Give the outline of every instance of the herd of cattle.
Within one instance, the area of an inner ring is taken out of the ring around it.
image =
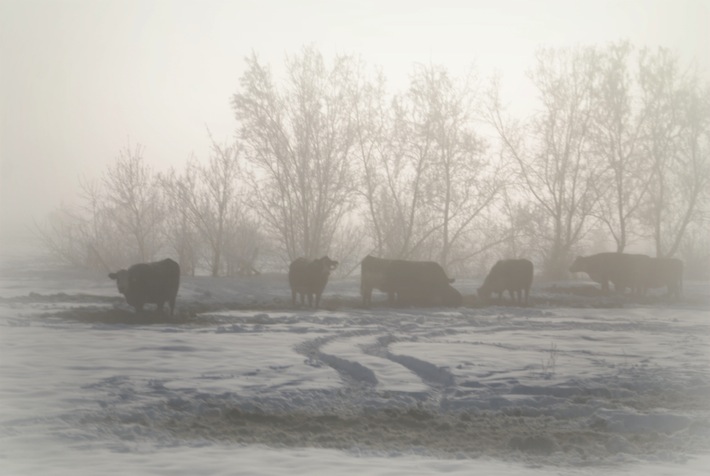
[[[372,304],[372,291],[376,289],[388,295],[388,302],[394,305],[461,306],[463,301],[461,293],[451,285],[455,280],[448,277],[441,265],[432,261],[414,261],[379,258],[367,255],[361,262],[361,293],[363,305],[368,306]],[[639,254],[613,253],[600,253],[590,256],[577,258],[570,268],[571,272],[586,272],[593,281],[600,283],[603,291],[608,292],[610,281],[617,293],[625,293],[628,288],[633,294],[644,295],[649,288],[666,287],[669,295],[677,299],[682,293],[683,261],[672,258],[654,258]],[[127,303],[140,312],[145,304],[156,304],[161,312],[165,303],[169,304],[171,316],[173,314],[180,280],[179,264],[169,258],[158,262],[136,264],[126,269],[108,275],[117,282],[118,291],[125,296]],[[479,298],[485,302],[496,292],[501,299],[506,290],[515,303],[527,306],[534,273],[533,263],[526,259],[501,259],[492,267],[478,291]],[[299,296],[301,305],[307,301],[309,307],[319,307],[322,295],[332,271],[338,267],[338,262],[326,256],[313,260],[298,258],[289,265],[288,279],[294,307]]]

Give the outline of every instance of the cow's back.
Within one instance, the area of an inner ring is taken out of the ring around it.
[[[170,258],[156,262],[135,264],[128,269],[129,289],[129,295],[126,296],[129,302],[141,303],[158,303],[174,299],[178,291],[180,279],[180,271],[179,264]]]
[[[586,272],[592,280],[601,283],[603,289],[610,280],[618,290],[628,287],[636,289],[642,286],[645,275],[649,272],[650,266],[650,257],[642,254],[631,254],[616,252],[605,252],[585,257],[578,258],[569,270],[573,272]]]
[[[161,261],[148,263],[142,263],[134,265],[129,268],[129,278],[134,283],[140,283],[139,289],[143,290],[147,298],[158,298],[168,294],[179,287],[180,272],[178,263],[169,258]]]
[[[497,261],[487,275],[481,288],[484,294],[490,292],[500,293],[506,290],[516,291],[530,288],[533,279],[534,269],[533,263],[527,259],[506,259]]]
[[[387,287],[396,291],[403,289],[408,289],[421,287],[425,289],[429,287],[440,289],[450,284],[450,281],[442,267],[438,263],[431,261],[419,261],[393,260],[385,273]]]

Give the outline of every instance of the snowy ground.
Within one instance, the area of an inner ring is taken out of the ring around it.
[[[150,313],[136,317],[104,274],[69,270],[34,259],[4,258],[0,264],[0,474],[391,474],[600,474],[708,474],[710,456],[710,286],[706,283],[686,283],[684,301],[672,304],[654,296],[640,301],[600,296],[587,282],[535,287],[531,308],[500,305],[482,308],[469,297],[464,308],[393,309],[380,302],[369,311],[360,307],[357,278],[332,281],[327,287],[324,310],[292,309],[285,275],[268,275],[240,279],[184,278],[175,318]],[[460,279],[454,284],[465,295],[472,295],[479,283]]]

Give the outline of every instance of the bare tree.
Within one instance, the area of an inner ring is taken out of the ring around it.
[[[238,194],[238,180],[240,176],[239,159],[241,150],[236,144],[228,145],[219,145],[213,139],[211,155],[207,164],[200,164],[193,159],[188,162],[183,176],[171,183],[170,187],[174,189],[174,198],[184,215],[200,233],[209,250],[207,260],[211,275],[219,276],[224,263],[225,249],[230,231],[236,228],[232,220],[241,213],[242,201]]]
[[[139,145],[134,149],[126,146],[100,180],[80,180],[80,204],[75,207],[62,206],[51,214],[46,225],[37,227],[38,234],[46,247],[62,260],[76,266],[107,270],[135,262],[153,259],[161,247],[161,229],[164,218],[162,196],[156,185],[156,176],[143,160],[142,149]]]
[[[419,66],[413,75],[408,96],[411,107],[408,119],[412,136],[422,144],[426,144],[428,165],[425,169],[425,194],[427,204],[433,208],[434,224],[438,227],[436,245],[438,252],[437,260],[446,267],[465,257],[455,252],[462,249],[462,242],[469,238],[472,225],[481,225],[484,213],[498,196],[504,186],[498,169],[491,165],[484,156],[487,147],[484,140],[475,130],[475,117],[478,112],[478,95],[475,89],[475,79],[472,75],[458,82],[443,68]],[[492,241],[497,241],[498,237],[491,236],[478,244],[482,248]]]
[[[86,225],[86,221],[67,206],[63,205],[52,211],[44,223],[34,223],[34,233],[45,248],[51,255],[65,263],[78,267],[93,267],[88,255],[84,232]]]
[[[391,110],[387,105],[387,99],[384,76],[380,73],[373,81],[363,81],[359,89],[359,99],[354,103],[353,118],[355,125],[355,139],[354,154],[357,159],[358,186],[356,190],[364,204],[363,215],[366,233],[374,246],[373,252],[378,256],[396,256],[387,246],[387,223],[383,220],[380,212],[379,201],[384,185],[382,177],[382,165],[388,161],[393,153],[391,136],[393,126]]]
[[[540,96],[541,108],[526,125],[504,120],[498,87],[494,87],[491,97],[490,119],[501,137],[504,151],[516,167],[525,193],[548,220],[538,239],[545,244],[543,255],[545,276],[554,279],[564,278],[571,248],[582,238],[595,209],[597,198],[594,188],[600,177],[599,167],[591,160],[590,135],[593,116],[598,57],[596,50],[590,47],[571,50],[542,49],[537,52],[535,65],[530,74]]]
[[[380,77],[360,89],[361,95],[354,113],[357,123],[357,155],[360,160],[361,193],[364,198],[366,223],[377,254],[390,257],[414,259],[434,259],[447,266],[466,261],[472,253],[469,244],[473,228],[480,228],[484,213],[502,188],[502,181],[496,177],[496,172],[484,158],[485,143],[475,130],[476,102],[477,98],[473,75],[458,81],[441,67],[417,66],[414,71],[407,92],[395,96],[388,104],[384,88],[384,80]],[[475,240],[479,248],[485,248],[487,240]]]
[[[145,162],[143,156],[143,148],[139,145],[132,149],[128,144],[119,154],[117,159],[104,175],[102,181],[105,192],[105,203],[108,214],[115,225],[117,235],[131,242],[137,255],[131,259],[139,261],[148,261],[154,258],[160,247],[160,230],[164,217],[164,211],[157,176]]]
[[[337,56],[329,68],[321,55],[314,48],[305,48],[300,55],[286,59],[287,76],[281,88],[275,84],[268,68],[254,55],[246,59],[247,69],[240,82],[240,91],[233,96],[232,103],[240,128],[240,136],[248,149],[247,160],[253,168],[251,198],[252,204],[290,259],[303,255],[313,257],[327,252],[338,224],[353,207],[354,182],[349,161],[354,138],[352,113],[359,64],[351,57]]]
[[[657,256],[672,256],[677,252],[691,223],[699,220],[698,212],[707,207],[710,185],[710,86],[706,83],[701,83],[695,72],[681,72],[678,57],[665,48],[655,51],[643,50],[640,64],[640,82],[645,106],[650,110],[647,128],[648,141],[646,151],[651,160],[654,174],[650,190],[650,203],[644,217],[655,245]]]
[[[180,176],[174,169],[163,175],[161,181],[166,207],[166,217],[164,230],[165,234],[165,240],[174,251],[180,264],[181,272],[186,275],[195,275],[200,262],[201,240],[199,228],[195,225],[196,221],[193,216],[189,201],[196,194],[197,178],[189,173],[191,168],[187,167],[185,173]]]
[[[384,144],[387,150],[380,163],[370,162],[369,174],[376,181],[371,206],[373,223],[377,223],[381,241],[380,246],[385,256],[403,259],[428,258],[431,249],[428,245],[436,230],[430,207],[426,207],[426,169],[430,166],[430,148],[433,141],[431,136],[425,136],[426,141],[415,136],[412,123],[408,119],[410,105],[406,97],[402,95],[395,98],[392,103],[392,122],[389,141]]]
[[[649,160],[644,160],[643,146],[646,136],[647,109],[639,102],[634,93],[635,87],[632,68],[633,48],[629,42],[621,42],[609,46],[600,51],[599,66],[599,83],[595,101],[595,113],[592,125],[593,148],[606,168],[604,174],[597,183],[599,202],[599,216],[615,241],[617,251],[622,252],[638,232],[634,226],[638,219],[639,209],[647,197],[653,171]]]

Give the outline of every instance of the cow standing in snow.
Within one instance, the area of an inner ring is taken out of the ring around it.
[[[681,298],[684,265],[682,260],[674,258],[651,258],[649,262],[649,271],[644,277],[644,292],[650,288],[656,288],[667,287],[667,296],[677,299]]]
[[[623,294],[628,287],[634,292],[641,294],[651,266],[651,257],[641,254],[631,254],[615,252],[605,252],[585,257],[577,257],[570,268],[570,272],[586,272],[592,280],[601,284],[601,291],[609,292],[609,282],[613,283],[615,292]]]
[[[293,261],[289,267],[288,279],[292,294],[292,302],[295,307],[297,294],[300,295],[300,299],[302,306],[304,303],[304,297],[307,297],[308,306],[318,308],[322,293],[327,283],[331,271],[337,268],[339,261],[331,260],[327,255],[322,258],[310,261],[305,258],[299,258]]]
[[[388,300],[391,305],[396,301],[398,304],[460,306],[462,302],[462,295],[450,284],[455,280],[448,278],[442,266],[432,261],[419,261],[397,260],[379,258],[368,255],[361,261],[361,292],[364,306],[371,305],[372,290],[377,289],[388,294]]]
[[[136,312],[141,312],[145,303],[156,304],[161,312],[166,301],[170,308],[170,315],[173,315],[180,279],[180,269],[179,264],[171,259],[166,259],[156,262],[135,264],[127,269],[122,269],[107,276],[117,282],[118,291],[125,296],[127,303],[135,308]]]
[[[524,259],[509,259],[505,260],[499,260],[491,269],[485,279],[483,284],[478,290],[478,296],[487,301],[492,293],[498,293],[499,299],[502,298],[503,293],[507,290],[513,302],[526,305],[528,304],[529,292],[533,279],[534,269],[533,264],[530,260]]]

